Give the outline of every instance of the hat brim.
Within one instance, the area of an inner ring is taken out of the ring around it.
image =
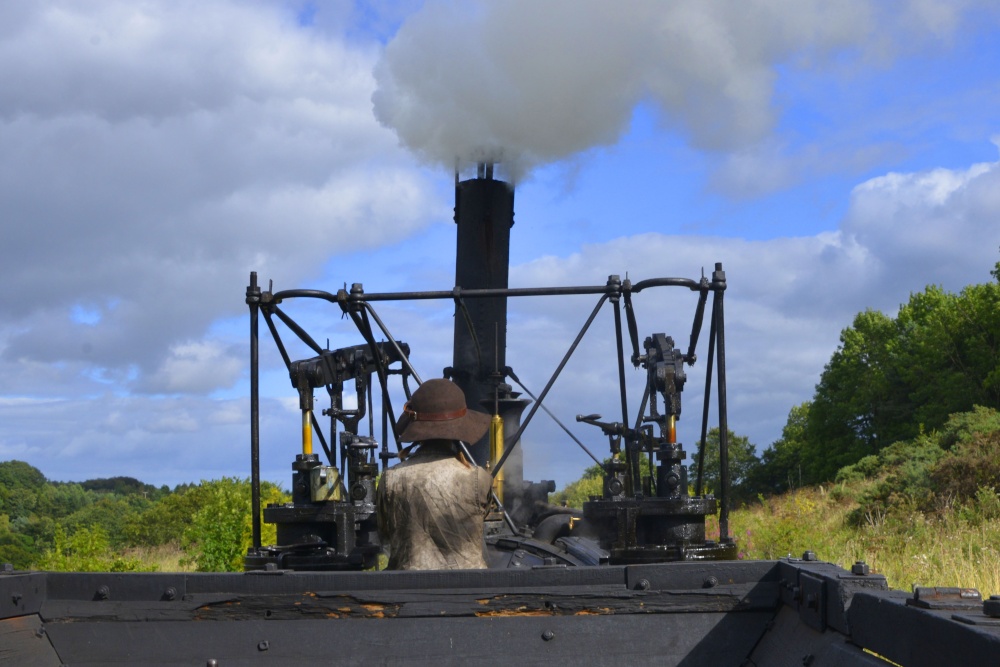
[[[418,442],[437,439],[450,440],[458,440],[471,444],[478,442],[488,431],[491,420],[491,415],[469,409],[462,417],[445,421],[414,421],[405,412],[397,422],[397,430],[401,442]]]

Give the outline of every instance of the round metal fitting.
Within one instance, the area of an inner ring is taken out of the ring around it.
[[[266,640],[259,642],[257,646],[258,650],[259,651],[264,652],[262,651],[267,651],[269,648],[269,642]]]
[[[166,601],[171,601],[175,600],[177,596],[177,592],[176,588],[172,587],[168,587],[163,594],[162,599]]]
[[[712,574],[704,579],[703,584],[703,588],[713,588],[718,585],[719,581],[717,577]]]
[[[634,587],[635,590],[645,591],[650,589],[650,582],[646,579],[641,579],[637,581]]]
[[[110,588],[106,585],[102,585],[97,589],[96,594],[96,599],[101,600],[106,600],[110,599]]]
[[[541,638],[545,641],[549,641],[553,639],[555,635],[553,631],[549,630],[546,630],[542,633]]]

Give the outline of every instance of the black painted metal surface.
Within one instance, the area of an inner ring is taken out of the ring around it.
[[[778,562],[677,563],[591,567],[537,567],[525,569],[436,572],[254,572],[242,574],[50,573],[0,573],[0,662],[7,664],[209,664],[228,665],[261,664],[507,664],[808,665],[886,665],[864,648],[905,666],[1000,664],[1000,621],[982,613],[982,608],[923,609],[905,594],[888,590],[880,575],[860,575],[814,560],[784,559]]]

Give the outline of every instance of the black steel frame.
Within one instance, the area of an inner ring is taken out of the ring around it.
[[[688,349],[684,361],[693,366],[709,291],[713,294],[701,435],[699,444],[696,495],[701,495],[703,488],[703,469],[712,381],[713,357],[717,354],[717,390],[720,437],[720,539],[728,539],[729,482],[724,319],[723,296],[727,285],[721,263],[717,263],[711,279],[655,278],[634,283],[611,276],[605,285],[498,289],[466,289],[456,286],[452,290],[374,293],[366,294],[360,284],[355,283],[350,290],[342,289],[335,294],[316,289],[294,289],[263,293],[258,285],[256,272],[252,272],[245,299],[250,308],[250,367],[252,517],[254,547],[260,547],[259,392],[259,360],[258,315],[262,314],[286,367],[292,364],[271,315],[276,315],[301,341],[319,355],[324,351],[302,327],[278,307],[283,301],[298,298],[320,299],[337,305],[349,316],[374,353],[376,344],[369,318],[373,319],[386,339],[395,347],[405,366],[404,379],[407,373],[420,383],[419,376],[371,304],[386,301],[453,300],[457,305],[467,298],[599,295],[598,302],[539,395],[532,395],[534,403],[491,473],[497,474],[529,424],[605,303],[613,302],[623,424],[628,424],[622,324],[618,303],[623,302],[633,350],[631,361],[637,367],[640,362],[637,330],[631,296],[651,288],[682,287],[699,293]],[[389,396],[386,369],[376,363],[383,401],[383,431],[388,420],[398,452],[400,446]],[[330,462],[335,466],[335,458],[327,444],[314,415],[313,427]],[[636,431],[649,397],[648,387],[637,414]],[[593,458],[597,458],[574,437],[575,441]],[[383,449],[388,434],[383,432]]]

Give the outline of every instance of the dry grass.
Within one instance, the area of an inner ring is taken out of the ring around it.
[[[137,559],[146,565],[155,566],[155,571],[162,572],[189,572],[194,571],[194,565],[185,561],[185,552],[175,543],[168,544],[152,547],[135,547],[127,549],[123,555],[129,558]]]
[[[896,509],[865,516],[861,527],[850,526],[848,515],[856,506],[842,487],[834,493],[819,487],[799,490],[732,512],[730,521],[731,531],[740,547],[742,558],[771,559],[791,554],[798,557],[807,549],[814,551],[820,559],[848,568],[857,560],[865,560],[874,572],[885,575],[892,588],[910,590],[915,586],[957,586],[977,588],[984,596],[1000,593],[1000,519],[980,514],[972,504],[933,515]]]

